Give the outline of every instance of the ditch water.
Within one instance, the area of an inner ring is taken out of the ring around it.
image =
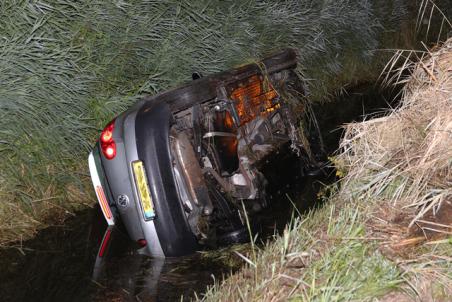
[[[53,226],[43,230],[33,239],[7,249],[0,250],[0,266],[4,267],[0,272],[0,301],[181,301],[181,296],[188,300],[196,295],[201,296],[208,286],[234,272],[244,263],[233,251],[247,249],[247,244],[233,246],[211,251],[203,251],[187,257],[162,259],[155,259],[135,253],[135,245],[120,228],[108,228],[98,207],[80,212],[61,226]],[[300,209],[308,209],[315,200],[315,193],[322,185],[313,177],[298,178],[295,173],[287,173],[287,167],[280,166],[279,170],[284,169],[287,176],[282,179],[288,184],[277,188],[270,197],[274,204],[261,215],[262,232],[271,235],[275,230],[282,229],[290,217],[293,208],[284,195],[289,194]],[[103,247],[102,242],[109,239],[109,244]]]
[[[201,296],[208,286],[238,270],[244,262],[233,252],[237,249],[246,249],[246,245],[228,247],[218,251],[203,251],[190,256],[172,259],[154,259],[135,253],[135,247],[121,229],[108,229],[98,208],[84,210],[68,220],[64,225],[50,227],[42,231],[33,239],[0,251],[0,301],[179,301]],[[262,232],[268,235],[261,240],[270,240],[275,231],[281,230],[292,216],[295,204],[298,211],[304,212],[318,205],[317,194],[324,184],[334,181],[334,170],[315,176],[301,176],[301,163],[286,153],[282,151],[266,169],[266,174],[269,181],[269,200],[270,206],[261,216]],[[389,91],[382,92],[366,85],[352,89],[349,93],[328,104],[314,107],[322,133],[324,147],[329,154],[337,148],[341,132],[337,127],[348,122],[362,120],[363,114],[379,112],[390,105],[386,101],[393,99],[394,94]],[[109,245],[101,245],[108,238]]]

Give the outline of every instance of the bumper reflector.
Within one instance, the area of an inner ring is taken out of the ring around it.
[[[109,226],[110,225],[114,225],[114,218],[111,211],[110,207],[103,188],[101,182],[97,168],[96,163],[93,152],[91,152],[88,159],[89,167],[91,178],[96,195],[103,214]]]
[[[112,215],[110,207],[106,198],[103,190],[101,186],[96,186],[96,193],[100,202],[100,204],[102,211],[104,214],[107,220],[110,220],[112,217]]]
[[[133,161],[132,165],[135,181],[143,213],[145,220],[149,220],[155,218],[155,213],[151,195],[147,181],[146,173],[142,161]]]

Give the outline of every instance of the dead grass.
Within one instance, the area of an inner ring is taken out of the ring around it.
[[[345,135],[341,145],[342,151],[337,158],[346,175],[342,181],[342,195],[346,198],[351,198],[374,204],[374,210],[367,224],[370,236],[382,236],[388,239],[380,248],[384,255],[396,262],[407,277],[408,286],[418,298],[424,301],[452,296],[452,254],[450,246],[450,238],[452,234],[452,38],[434,52],[425,52],[418,63],[411,62],[399,52],[392,60],[404,60],[403,68],[395,70],[390,77],[385,78],[407,83],[403,91],[402,103],[387,116],[360,123],[347,125]],[[410,76],[406,79],[402,73],[411,68]]]
[[[40,223],[32,218],[28,215],[24,213],[18,205],[10,203],[6,203],[0,207],[0,238],[3,238],[0,242],[0,247],[5,246],[14,242],[19,242],[25,239],[29,239],[23,237],[23,234],[28,234],[32,237],[36,232],[36,230]]]
[[[400,107],[392,111],[390,115],[365,122],[347,125],[345,135],[341,143],[342,153],[336,158],[347,172],[347,176],[343,180],[343,193],[350,197],[354,197],[365,200],[369,198],[383,200],[395,207],[406,210],[413,215],[408,225],[410,227],[430,212],[434,218],[444,205],[452,203],[452,39],[449,39],[442,48],[418,63],[404,90]],[[408,210],[414,209],[414,213]]]

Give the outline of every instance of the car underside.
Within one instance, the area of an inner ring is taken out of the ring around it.
[[[286,83],[288,74],[279,74],[270,79],[266,79],[261,75],[254,75],[241,81],[235,82],[224,91],[224,96],[179,112],[174,115],[175,122],[170,129],[170,141],[174,159],[174,171],[177,185],[191,229],[202,241],[217,236],[228,237],[246,223],[244,215],[249,215],[266,207],[265,189],[266,179],[259,169],[263,159],[286,143],[291,141],[294,152],[300,152],[299,139],[295,120],[288,104],[284,102],[271,83],[279,82]],[[284,87],[278,86],[279,92]]]
[[[177,256],[194,252],[200,245],[223,244],[240,241],[248,238],[249,218],[267,206],[266,189],[267,181],[261,171],[262,165],[270,155],[286,146],[309,165],[309,156],[300,122],[303,115],[303,84],[296,72],[296,53],[289,49],[258,62],[217,74],[197,79],[183,86],[152,97],[145,97],[130,109],[120,115],[104,129],[100,139],[90,157],[90,169],[97,196],[103,212],[110,224],[115,224],[115,214],[122,220],[131,238],[139,242],[144,252],[154,256]]]

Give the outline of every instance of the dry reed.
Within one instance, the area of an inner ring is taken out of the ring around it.
[[[400,105],[387,116],[345,126],[345,132],[337,160],[347,172],[342,184],[342,193],[355,198],[367,200],[390,201],[393,206],[402,209],[412,208],[410,226],[427,215],[435,217],[446,205],[451,206],[452,200],[452,39],[448,39],[437,51],[426,53],[418,63],[410,63],[407,58],[402,66],[390,78],[397,80],[397,83],[406,82]],[[407,79],[403,74],[408,67],[413,71]],[[394,60],[400,60],[402,53],[395,54]]]

